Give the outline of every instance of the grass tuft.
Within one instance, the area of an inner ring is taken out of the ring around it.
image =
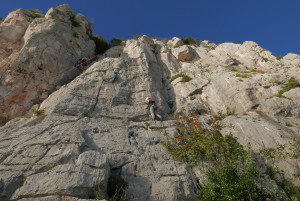
[[[170,82],[171,82],[177,78],[180,77],[182,77],[182,82],[189,82],[192,78],[191,79],[188,75],[181,73],[179,74],[178,74],[174,76],[172,76]]]

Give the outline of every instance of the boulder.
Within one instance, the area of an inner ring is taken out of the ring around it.
[[[173,48],[172,51],[172,53],[179,61],[184,62],[188,62],[192,61],[194,57],[194,53],[193,49],[189,46],[187,45],[182,46],[177,48]]]
[[[172,39],[167,42],[167,45],[171,48],[176,48],[181,46],[184,45],[183,41],[180,39],[176,37],[173,37]]]

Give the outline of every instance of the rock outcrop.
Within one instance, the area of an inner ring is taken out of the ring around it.
[[[224,119],[221,131],[223,135],[232,133],[244,147],[250,144],[252,151],[258,154],[260,150],[288,144],[294,139],[300,139],[300,112],[299,87],[290,90],[278,97],[278,91],[292,76],[300,81],[299,55],[289,54],[280,60],[253,42],[245,42],[241,45],[228,43],[216,45],[206,40],[199,45],[184,45],[180,39],[174,38],[166,44],[162,41],[143,36],[136,40],[128,40],[121,45],[110,49],[85,71],[69,83],[62,86],[43,101],[38,109],[46,112],[42,115],[13,118],[30,110],[32,98],[40,98],[40,93],[52,86],[51,84],[40,84],[50,76],[56,76],[69,68],[81,54],[93,54],[94,44],[88,38],[89,24],[82,15],[75,15],[81,22],[81,27],[73,27],[70,18],[75,13],[65,5],[48,11],[45,17],[33,19],[26,17],[23,10],[15,11],[7,17],[0,27],[7,26],[17,30],[14,37],[19,39],[3,40],[12,47],[10,51],[1,46],[5,55],[1,68],[2,82],[0,92],[2,99],[6,100],[12,96],[21,94],[37,85],[41,85],[41,92],[28,92],[20,98],[1,106],[3,119],[13,119],[0,128],[0,200],[20,200],[25,201],[94,199],[96,193],[107,193],[109,178],[113,175],[120,176],[128,185],[124,197],[129,200],[196,200],[195,192],[199,189],[198,180],[202,179],[188,166],[174,159],[166,150],[163,144],[177,134],[176,121],[172,119],[167,103],[168,97],[176,100],[175,111],[189,114],[197,113],[199,120],[205,122],[218,112],[232,114]],[[287,179],[300,186],[299,180],[292,175],[299,173],[299,159],[281,158],[271,162],[286,172]],[[149,113],[142,101],[148,96],[156,100],[164,121],[149,121]],[[25,22],[18,26],[11,22],[19,17]],[[30,71],[38,79],[28,78]],[[79,34],[79,38],[74,37],[73,33]],[[175,74],[178,78],[170,81]],[[58,35],[62,31],[64,36]],[[184,77],[189,76],[190,80]]]
[[[47,97],[54,89],[57,84],[66,78],[64,72],[73,67],[75,62],[84,55],[92,56],[94,52],[94,43],[89,37],[91,30],[90,24],[85,17],[80,14],[75,15],[74,11],[66,5],[64,5],[49,10],[45,16],[38,10],[29,10],[19,9],[10,13],[0,26],[0,51],[1,55],[0,72],[1,81],[0,86],[0,123],[4,123],[13,118],[24,115],[30,109],[32,105],[39,103]],[[74,20],[77,23],[74,27]]]

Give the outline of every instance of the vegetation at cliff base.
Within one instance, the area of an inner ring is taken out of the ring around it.
[[[201,167],[201,164],[206,163],[211,164],[211,168],[206,171],[206,179],[204,184],[197,194],[200,201],[223,200],[272,200],[272,195],[267,193],[259,179],[261,176],[256,166],[255,161],[250,153],[244,149],[242,145],[238,143],[237,139],[230,134],[223,137],[220,132],[221,127],[219,123],[223,116],[224,115],[217,115],[210,120],[210,127],[206,128],[194,117],[182,114],[177,117],[177,128],[179,132],[173,139],[165,143],[166,148],[175,158],[192,166],[197,166]]]

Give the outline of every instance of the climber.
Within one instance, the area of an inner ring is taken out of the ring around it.
[[[168,98],[168,102],[167,103],[170,109],[170,112],[174,111],[173,110],[175,100],[171,99],[173,98]]]
[[[90,58],[88,56],[84,56],[83,58],[78,59],[75,65],[76,68],[81,71],[81,73],[85,70],[87,69],[83,67],[86,66],[87,66],[87,62]]]
[[[87,66],[87,62],[91,59],[90,58],[89,56],[84,56],[82,59],[82,66]]]
[[[147,109],[149,109],[151,116],[152,120],[155,120],[156,118],[156,116],[159,120],[163,120],[162,119],[161,115],[157,114],[157,111],[158,107],[157,107],[155,102],[152,98],[148,97],[147,97],[144,102],[145,103],[147,104]]]
[[[82,62],[83,59],[81,58],[77,60],[75,64],[75,68],[77,68],[80,72],[81,74],[84,70],[82,63],[83,61]]]

